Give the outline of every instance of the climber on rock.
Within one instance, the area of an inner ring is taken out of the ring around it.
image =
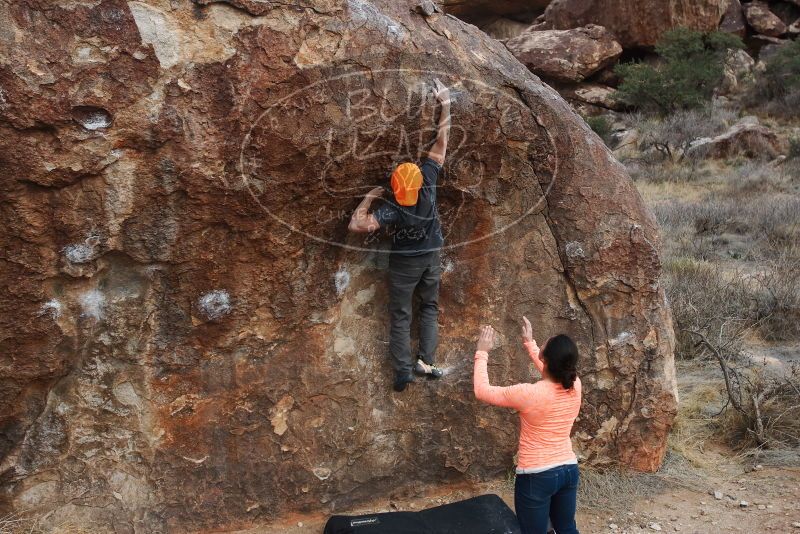
[[[391,229],[392,247],[389,264],[390,349],[396,374],[394,385],[395,391],[404,391],[408,383],[414,382],[414,374],[438,379],[444,374],[435,364],[435,355],[438,339],[438,297],[441,273],[440,256],[443,238],[436,202],[437,182],[445,158],[450,128],[450,91],[436,78],[434,93],[441,107],[436,139],[426,158],[418,165],[408,162],[399,165],[391,175],[392,198],[370,213],[371,204],[384,193],[384,187],[375,188],[367,194],[351,217],[349,231],[367,234],[384,227]],[[416,363],[412,357],[410,330],[412,315],[412,299],[416,289],[421,300],[419,311],[419,348]]]

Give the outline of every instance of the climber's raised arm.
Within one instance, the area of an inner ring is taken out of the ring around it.
[[[441,111],[438,124],[436,141],[429,152],[428,157],[440,165],[444,164],[449,137],[451,123],[450,110],[450,94],[449,90],[439,79],[435,79],[435,87],[434,91],[436,99],[441,103]]]
[[[368,233],[379,229],[380,225],[375,216],[369,212],[372,202],[383,194],[384,187],[376,187],[366,194],[364,198],[352,215],[348,227],[349,231],[357,233]]]
[[[540,373],[543,373],[544,365],[540,357],[540,350],[532,335],[532,327],[527,317],[523,316],[522,336],[524,345],[528,352],[529,356]]]

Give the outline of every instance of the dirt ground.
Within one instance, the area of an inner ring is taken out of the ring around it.
[[[682,484],[666,481],[663,488],[645,496],[616,504],[614,512],[581,508],[577,520],[581,533],[601,533],[678,532],[694,534],[737,532],[750,533],[768,532],[785,533],[800,532],[800,468],[764,467],[747,472],[731,464],[725,472],[705,478],[705,485],[689,489]],[[442,493],[395,501],[379,500],[372,505],[353,510],[353,514],[398,510],[415,510],[463,499],[485,493],[498,493],[513,509],[513,491],[507,480],[498,482],[458,488]],[[326,516],[294,516],[274,525],[241,530],[237,534],[302,534],[323,532]]]
[[[577,520],[581,534],[604,533],[627,534],[661,532],[678,532],[690,534],[723,533],[800,533],[800,451],[764,451],[758,457],[728,448],[716,430],[721,422],[716,414],[721,403],[722,385],[718,377],[719,369],[711,362],[678,362],[679,392],[682,401],[677,423],[671,435],[668,455],[660,471],[655,474],[601,473],[582,467]],[[430,489],[425,493],[392,495],[340,513],[354,515],[393,511],[414,511],[489,493],[499,494],[513,509],[513,486],[510,480],[504,479],[486,483]],[[236,534],[322,534],[327,514],[318,514],[280,518],[268,525],[255,525]],[[787,361],[786,354],[766,345],[761,345],[760,354],[773,356],[783,366]],[[793,361],[799,354],[789,346],[789,360]]]

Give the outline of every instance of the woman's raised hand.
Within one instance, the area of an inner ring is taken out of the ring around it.
[[[522,335],[523,341],[527,343],[528,342],[534,342],[532,331],[532,327],[530,322],[527,317],[523,316]]]
[[[483,326],[480,330],[479,339],[478,339],[476,351],[488,352],[492,349],[494,345],[494,341],[495,333],[491,326]]]

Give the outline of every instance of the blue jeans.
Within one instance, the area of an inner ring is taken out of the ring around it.
[[[575,518],[579,474],[578,466],[573,464],[559,466],[540,473],[516,475],[515,490],[515,509],[521,528],[522,534],[546,534],[549,518],[557,534],[578,534]]]

